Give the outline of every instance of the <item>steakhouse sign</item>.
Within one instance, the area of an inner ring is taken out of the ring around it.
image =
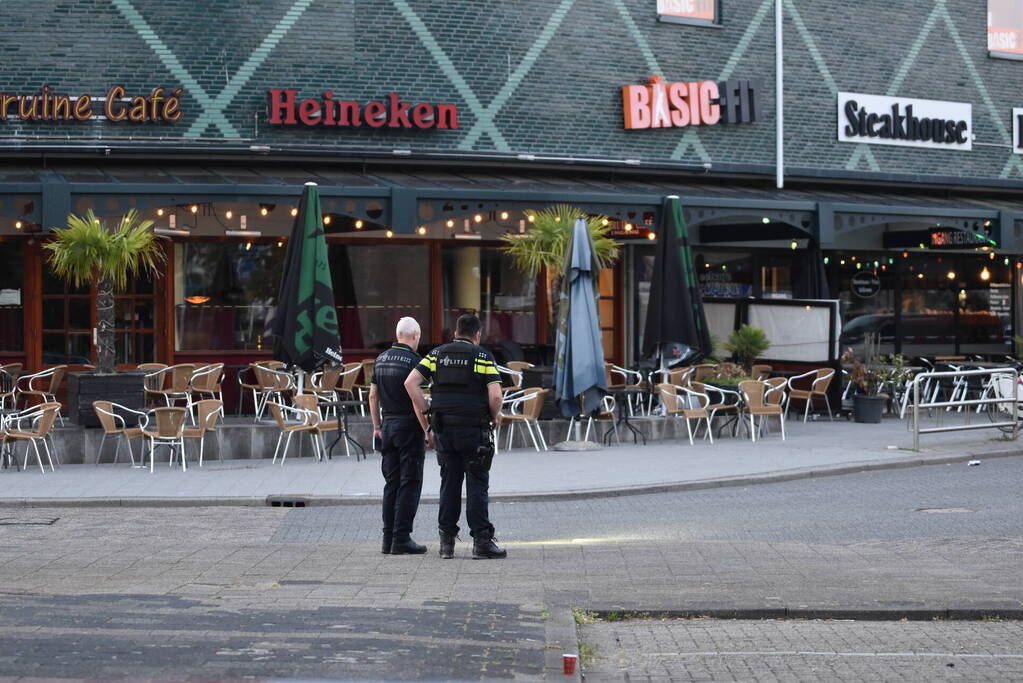
[[[364,104],[351,100],[336,100],[332,91],[325,91],[321,99],[298,99],[297,89],[269,89],[269,113],[268,120],[270,124],[289,126],[295,125],[341,127],[358,127],[412,129],[458,129],[457,107],[453,104],[412,103],[401,100],[396,93],[388,94],[386,101],[369,101]]]
[[[683,127],[691,125],[712,125],[720,123],[748,123],[757,120],[759,81],[743,79],[731,79],[718,83],[708,80],[696,82],[664,82],[660,75],[650,76],[647,85],[627,85],[622,88],[624,120],[624,129],[638,129]]]

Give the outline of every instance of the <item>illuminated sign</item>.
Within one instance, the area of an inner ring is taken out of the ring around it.
[[[753,122],[757,118],[759,82],[745,79],[731,79],[718,83],[710,80],[691,82],[666,82],[658,75],[650,77],[647,85],[628,85],[622,87],[624,122],[624,129],[638,129],[684,127],[692,125],[709,125]]]
[[[84,121],[104,118],[108,121],[137,123],[162,122],[174,123],[181,119],[180,100],[183,90],[179,88],[171,90],[161,87],[154,88],[146,95],[139,94],[129,95],[124,86],[111,86],[104,97],[95,97],[85,94],[75,96],[54,91],[47,86],[32,94],[22,94],[0,93],[0,121],[17,120],[28,123],[42,122]]]
[[[352,100],[334,99],[334,93],[328,90],[318,99],[299,99],[297,89],[272,89],[268,91],[269,97],[268,123],[276,125],[292,126],[297,125],[351,128],[355,127],[417,129],[458,129],[458,107],[453,104],[410,103],[402,100],[394,93],[389,94],[385,101],[371,101],[363,103]]]

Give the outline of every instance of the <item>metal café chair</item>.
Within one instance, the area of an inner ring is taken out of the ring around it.
[[[683,393],[686,404],[680,409],[686,423],[690,445],[694,445],[694,434],[698,434],[701,420],[703,420],[706,426],[705,438],[713,445],[712,422],[713,413],[709,409],[711,405],[709,395],[704,391],[700,391],[697,387],[703,388],[701,384],[695,383],[691,386],[674,387]],[[698,422],[694,431],[691,423],[692,419]]]
[[[168,368],[167,364],[159,363],[144,363],[136,365],[136,369],[148,373],[143,377],[144,393],[144,398],[147,405],[151,405],[150,400],[162,400],[162,396],[159,392],[163,389],[167,374],[159,372]]]
[[[193,372],[189,382],[190,390],[192,395],[198,395],[200,400],[207,398],[222,401],[222,382],[224,374],[224,363],[214,363],[206,366],[197,366]],[[190,402],[195,403],[194,399]]]
[[[223,462],[221,433],[217,428],[217,423],[224,415],[224,409],[223,402],[218,399],[205,399],[194,403],[197,414],[196,426],[190,427],[185,427],[182,433],[183,439],[199,439],[198,465],[202,468],[203,462],[205,435],[209,432],[214,432],[217,436],[218,447],[217,451],[218,459]]]
[[[21,396],[26,396],[26,404],[30,397],[37,397],[41,403],[57,403],[56,395],[67,371],[67,365],[58,365],[33,374],[19,376],[16,382],[16,392]],[[64,419],[58,409],[58,418],[63,426]],[[25,388],[21,388],[24,384]]]
[[[522,391],[520,396],[508,402],[509,409],[507,413],[503,410],[499,413],[496,426],[497,430],[495,441],[495,446],[499,443],[501,427],[507,425],[508,429],[507,449],[511,450],[513,441],[515,425],[519,423],[524,425],[537,452],[541,450],[548,451],[547,445],[539,425],[539,416],[549,390],[534,388],[530,388]]]
[[[122,442],[127,444],[130,457],[133,467],[136,463],[131,443],[131,439],[142,438],[144,430],[148,423],[148,417],[145,412],[134,410],[125,406],[108,401],[94,401],[92,405],[104,432],[96,457],[96,465],[100,464],[104,445],[108,437],[114,437],[116,441],[115,454],[112,462],[116,464]],[[137,416],[139,426],[128,427],[124,413]],[[144,458],[144,454],[140,453],[140,459]]]
[[[51,432],[53,426],[60,414],[61,404],[54,402],[47,402],[26,409],[18,413],[4,416],[2,422],[3,440],[12,442],[25,441],[26,445],[24,457],[21,469],[27,469],[28,451],[28,443],[32,444],[41,472],[46,473],[39,449],[39,442],[42,444],[52,471],[54,471],[54,461],[47,441],[48,437],[52,439]]]
[[[186,409],[191,410],[191,379],[196,368],[195,364],[184,363],[170,366],[145,376],[144,381],[149,381],[155,386],[156,376],[161,375],[169,376],[169,387],[166,378],[162,380],[161,389],[152,389],[147,393],[162,397],[167,407],[173,407],[177,401],[184,401]]]
[[[150,472],[154,473],[155,449],[159,444],[171,448],[169,465],[173,465],[175,452],[179,453],[181,460],[182,471],[187,471],[187,466],[184,455],[183,429],[189,411],[184,407],[175,406],[154,408],[151,412],[156,429],[150,431],[148,422],[142,434],[149,442]]]
[[[835,373],[835,369],[825,368],[819,368],[788,379],[788,404],[786,408],[786,415],[793,399],[804,401],[805,405],[804,416],[804,424],[807,420],[814,398],[823,398],[827,408],[829,419],[833,421],[833,416],[827,391],[831,381]],[[798,380],[813,378],[809,389],[801,389],[796,387],[794,383]]]
[[[287,435],[284,441],[284,449],[281,455],[281,466],[283,467],[288,451],[292,437],[296,433],[304,433],[309,434],[313,444],[314,453],[322,460],[322,456],[318,452],[318,444],[314,433],[315,425],[319,420],[317,411],[287,405],[274,401],[265,402],[279,427],[280,433],[275,448],[272,464],[276,463],[282,440]],[[290,415],[293,419],[289,420]]]
[[[778,416],[780,421],[782,440],[785,441],[784,412],[780,404],[765,401],[765,395],[769,387],[766,383],[757,380],[739,382],[739,389],[743,396],[745,403],[745,409],[750,421],[750,433],[752,441],[756,442],[758,427],[755,418],[760,417],[759,429],[763,429],[765,422],[764,418],[772,416]]]
[[[273,369],[265,365],[257,364],[254,369],[259,385],[256,398],[257,400],[255,421],[259,422],[262,418],[268,402],[273,401],[283,404],[285,397],[293,395],[296,389],[296,383],[293,375],[278,369]]]
[[[15,376],[4,368],[0,368],[0,410],[4,410],[8,409],[8,400],[12,408],[16,407],[17,385],[17,381]]]

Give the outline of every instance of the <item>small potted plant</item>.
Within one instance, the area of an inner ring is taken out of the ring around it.
[[[890,373],[878,365],[868,365],[856,356],[852,348],[848,348],[842,356],[841,360],[843,364],[849,366],[848,375],[848,381],[856,387],[856,392],[853,396],[853,412],[854,420],[859,423],[880,423],[884,407],[888,399],[888,395],[882,392],[886,387],[890,378]]]

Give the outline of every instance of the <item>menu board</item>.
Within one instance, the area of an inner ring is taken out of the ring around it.
[[[1023,0],[988,0],[988,51],[1018,55],[1023,55]]]
[[[717,0],[657,0],[657,13],[661,18],[696,19],[706,20],[712,22],[716,20]]]

